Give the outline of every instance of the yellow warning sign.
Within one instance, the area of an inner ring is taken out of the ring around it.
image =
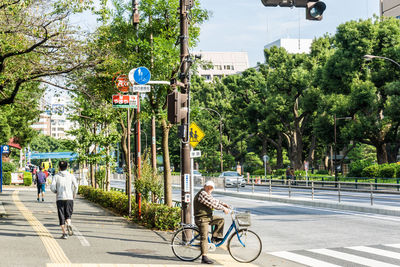
[[[198,127],[196,123],[192,122],[190,125],[189,134],[190,140],[190,145],[194,148],[196,147],[199,142],[203,139],[205,135],[203,131]]]

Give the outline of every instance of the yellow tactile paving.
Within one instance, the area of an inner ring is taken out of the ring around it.
[[[20,200],[18,195],[19,191],[17,190],[13,192],[13,200],[16,206],[38,235],[42,241],[50,258],[53,263],[69,264],[70,262],[62,249],[56,241],[51,234],[33,215],[23,204]]]

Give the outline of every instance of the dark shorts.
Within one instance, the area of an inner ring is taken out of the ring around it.
[[[47,185],[43,184],[38,184],[37,187],[38,194],[40,194],[42,191],[44,194],[45,190],[45,186]]]
[[[57,208],[59,220],[59,224],[64,226],[66,218],[67,219],[70,219],[72,215],[73,211],[73,200],[59,200],[55,203],[57,204]]]

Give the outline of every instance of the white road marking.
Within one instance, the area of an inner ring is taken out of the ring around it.
[[[392,247],[396,248],[400,248],[400,244],[384,244],[384,246]]]
[[[276,252],[270,253],[269,254],[295,262],[303,264],[308,266],[315,267],[339,267],[341,266],[322,261],[305,256],[290,252],[284,251],[280,252]]]
[[[75,226],[76,225],[72,225],[73,230],[74,234],[79,240],[83,247],[84,246],[90,246],[90,244],[87,240],[80,232]]]
[[[314,253],[325,255],[343,260],[352,262],[363,265],[374,267],[378,266],[381,267],[398,267],[398,265],[395,265],[379,261],[366,258],[346,253],[336,251],[328,249],[314,249],[310,250],[307,250]]]
[[[370,247],[360,246],[355,246],[353,247],[347,247],[347,248],[355,250],[369,253],[378,255],[392,258],[396,259],[400,259],[400,253],[398,253],[381,249],[374,248]]]

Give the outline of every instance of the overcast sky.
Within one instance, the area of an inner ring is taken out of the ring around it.
[[[210,20],[203,25],[201,33],[199,46],[194,50],[211,51],[247,51],[249,55],[250,66],[255,66],[257,62],[264,62],[263,49],[264,45],[282,38],[310,38],[319,37],[327,33],[334,34],[337,26],[347,21],[369,18],[379,14],[379,0],[322,0],[326,3],[327,7],[322,21],[309,21],[305,20],[305,8],[299,8],[265,7],[260,0],[200,0],[203,8],[210,10],[213,14]]]
[[[198,51],[247,51],[249,56],[250,66],[255,66],[257,62],[264,62],[263,53],[263,49],[264,45],[282,38],[312,38],[319,37],[327,33],[334,34],[337,26],[347,21],[370,18],[375,14],[379,15],[379,0],[322,0],[326,3],[327,7],[322,21],[309,21],[305,20],[305,8],[297,8],[265,7],[259,0],[200,0],[202,7],[212,12],[212,17],[202,26],[199,46],[193,50]],[[96,26],[94,17],[87,14],[81,14],[73,20],[84,29],[92,29]]]

